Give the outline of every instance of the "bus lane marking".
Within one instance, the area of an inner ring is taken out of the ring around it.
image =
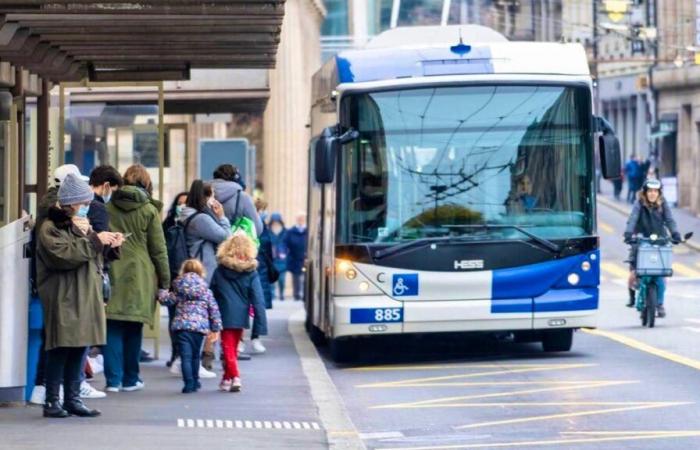
[[[661,439],[684,438],[700,437],[700,430],[685,431],[646,432],[642,431],[631,432],[618,435],[602,435],[602,437],[587,437],[545,440],[504,442],[473,444],[459,444],[438,446],[432,445],[428,447],[423,446],[419,447],[377,447],[378,450],[449,450],[491,448],[526,447],[557,446],[578,444],[635,441]]]
[[[350,371],[370,372],[377,371],[407,371],[430,370],[461,369],[502,369],[541,368],[575,368],[596,366],[598,364],[498,364],[494,363],[490,364],[473,364],[468,363],[464,364],[441,364],[419,365],[397,365],[369,366],[344,369]]]
[[[479,399],[504,397],[533,394],[537,393],[550,392],[566,391],[597,388],[615,386],[638,383],[638,381],[599,381],[601,382],[581,383],[577,385],[552,387],[536,389],[519,390],[513,391],[484,394],[477,394],[473,395],[448,397],[412,402],[373,406],[368,409],[371,409],[432,408],[449,407],[456,402]]]
[[[604,222],[600,221],[598,223],[598,227],[604,232],[608,234],[614,234],[614,227]]]
[[[672,263],[672,268],[674,272],[681,275],[685,277],[694,278],[700,278],[700,271],[694,269],[682,263]]]
[[[582,329],[583,332],[593,335],[607,338],[627,346],[668,360],[700,371],[700,361],[687,357],[665,350],[660,349],[623,335],[618,333],[596,329]]]
[[[600,266],[603,271],[614,277],[627,279],[629,276],[629,271],[621,265],[616,263],[606,262],[601,262]]]
[[[526,417],[514,419],[476,423],[454,427],[455,430],[471,429],[475,428],[516,424],[533,422],[538,421],[547,421],[568,418],[607,414],[640,410],[662,408],[666,408],[676,406],[684,406],[694,404],[691,402],[650,402],[646,404],[594,410],[588,410],[584,411]]]

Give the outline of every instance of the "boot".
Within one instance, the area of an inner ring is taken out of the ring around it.
[[[49,418],[65,418],[70,415],[63,407],[59,399],[60,383],[46,381],[46,396],[43,408],[43,416]]]
[[[628,289],[629,293],[629,300],[626,306],[631,308],[635,306],[636,298],[636,293],[634,289]]]
[[[94,409],[89,409],[82,401],[79,396],[80,390],[80,381],[73,381],[64,385],[65,397],[64,408],[69,414],[80,417],[96,417],[101,415],[101,411]]]
[[[666,316],[666,314],[665,309],[663,305],[657,305],[657,317],[660,318],[665,318]]]

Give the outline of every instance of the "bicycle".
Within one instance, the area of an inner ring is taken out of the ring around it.
[[[653,234],[649,238],[639,237],[632,239],[629,243],[636,246],[635,274],[638,281],[636,292],[636,308],[640,315],[642,326],[651,328],[655,327],[659,297],[659,290],[663,287],[660,282],[662,278],[673,276],[672,263],[672,245],[677,245],[690,239],[694,233],[686,233],[682,241],[673,241],[667,238],[661,238]]]

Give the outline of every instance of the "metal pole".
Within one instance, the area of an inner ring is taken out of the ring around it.
[[[164,107],[164,91],[163,82],[161,81],[158,86],[158,132],[159,170],[158,177],[159,175],[159,200],[164,200],[164,176],[165,154],[165,146]]]
[[[57,137],[58,147],[59,152],[58,157],[57,165],[61,166],[64,162],[65,152],[65,142],[64,144],[65,136],[65,89],[62,83],[59,88],[59,136]]]
[[[50,83],[46,80],[42,79],[42,92],[37,101],[37,199],[42,198],[48,189],[49,169],[50,156],[49,129]]]
[[[593,28],[592,32],[593,46],[592,50],[593,54],[593,66],[594,88],[594,114],[600,114],[599,74],[598,71],[598,59],[599,55],[598,46],[598,7],[597,0],[592,0],[593,16]]]
[[[401,4],[401,0],[393,0],[392,4],[391,17],[390,24],[390,28],[396,28],[398,24],[399,12]]]

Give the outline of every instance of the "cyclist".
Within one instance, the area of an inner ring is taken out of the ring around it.
[[[642,190],[639,194],[628,220],[624,234],[625,243],[631,243],[633,234],[638,234],[647,238],[654,234],[661,238],[667,238],[670,230],[672,241],[676,243],[682,241],[670,207],[663,197],[661,181],[649,177],[643,184]],[[635,304],[635,292],[634,287],[636,283],[635,267],[636,257],[636,249],[633,245],[630,250],[629,302],[627,306],[632,308]],[[657,311],[659,317],[665,317],[666,313],[663,305],[665,285],[661,277],[659,283],[658,307]]]

